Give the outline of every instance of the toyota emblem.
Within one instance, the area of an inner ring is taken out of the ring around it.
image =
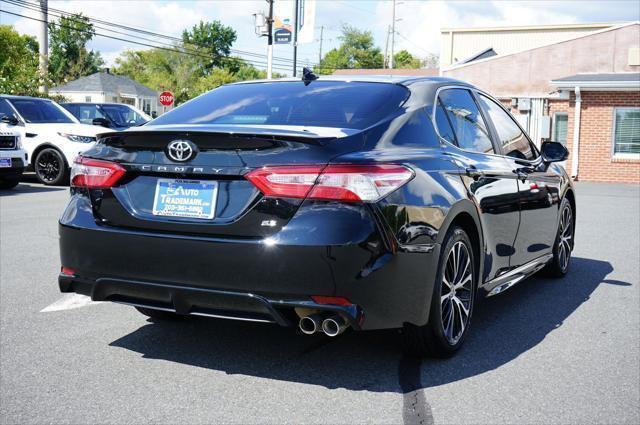
[[[191,141],[187,140],[174,140],[167,145],[166,152],[170,159],[178,162],[182,162],[187,161],[193,158],[197,152],[197,147]]]

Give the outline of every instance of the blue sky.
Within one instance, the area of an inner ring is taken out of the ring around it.
[[[440,52],[440,29],[444,27],[464,27],[632,21],[640,20],[640,8],[638,0],[562,1],[545,1],[478,0],[474,1],[401,0],[397,7],[397,22],[396,51],[405,48],[418,56]],[[202,20],[219,20],[237,31],[238,39],[233,48],[264,54],[267,40],[254,34],[252,13],[268,9],[265,0],[149,1],[103,1],[99,0],[65,1],[48,0],[51,8],[72,12],[81,12],[91,17],[179,37],[182,30]],[[372,31],[379,47],[384,47],[387,28],[391,21],[391,0],[318,0],[317,6],[316,27],[324,26],[323,52],[338,45],[341,25],[347,24]],[[129,43],[96,36],[89,47],[101,52],[109,64],[124,50],[145,48]],[[0,13],[0,23],[14,25],[19,32],[35,35],[38,22]],[[319,31],[316,31],[316,41],[299,47],[299,59],[317,62],[319,50]],[[32,16],[36,13],[1,1],[0,10]],[[280,45],[274,48],[276,57],[292,58],[292,46]],[[100,29],[101,33],[121,36]]]

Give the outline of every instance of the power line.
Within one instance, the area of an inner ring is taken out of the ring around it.
[[[431,52],[425,49],[409,39],[402,34],[397,31],[396,30],[396,34],[414,46],[428,54],[433,54],[433,52]]]
[[[91,21],[93,25],[102,30],[111,32],[139,39],[150,42],[173,46],[168,43],[141,37],[136,35],[124,33],[110,28],[101,26],[96,24],[102,24],[132,32],[148,35],[178,42],[182,42],[182,38],[154,32],[144,29],[128,26],[114,22],[110,22],[95,18],[83,15]],[[0,0],[6,3],[12,4],[16,6],[30,9],[36,11],[41,11],[40,5],[29,2],[25,0]],[[261,58],[265,59],[267,55],[254,52],[241,50],[231,48],[231,53]],[[71,17],[78,15],[73,13],[59,9],[53,8],[49,8],[49,12],[58,17],[63,16]],[[281,62],[293,62],[290,58],[274,57],[274,60]],[[196,47],[206,48],[206,46],[192,43]]]
[[[103,34],[86,30],[82,30],[55,22],[50,22],[52,25],[77,31],[87,33],[93,35],[125,42],[172,52],[207,59],[212,59],[212,57],[181,50],[174,48],[169,48],[152,44],[122,38]],[[4,10],[0,10],[0,13],[3,13],[21,17],[40,22],[45,22],[44,20],[24,15],[17,13]],[[245,62],[259,66],[266,66],[266,62],[242,58]],[[284,71],[290,70],[282,65],[274,66],[274,68]],[[227,57],[220,57],[223,58]]]

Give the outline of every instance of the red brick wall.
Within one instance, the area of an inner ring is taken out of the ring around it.
[[[595,91],[587,92],[583,91],[581,117],[578,179],[584,181],[599,181],[640,183],[640,160],[612,158],[612,132],[614,107],[640,107],[640,92],[599,92]],[[570,100],[549,100],[549,114],[552,115],[556,112],[568,112],[567,148],[572,152],[574,120],[575,97],[572,93]],[[569,172],[571,169],[571,156],[566,166]]]

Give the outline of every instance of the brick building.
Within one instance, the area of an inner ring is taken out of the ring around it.
[[[571,156],[565,166],[574,178],[589,181],[612,181],[640,183],[640,23],[634,22],[611,26],[545,45],[503,54],[497,49],[494,56],[458,63],[442,70],[442,74],[470,82],[497,96],[513,113],[538,145],[545,140],[554,140],[566,144]]]

